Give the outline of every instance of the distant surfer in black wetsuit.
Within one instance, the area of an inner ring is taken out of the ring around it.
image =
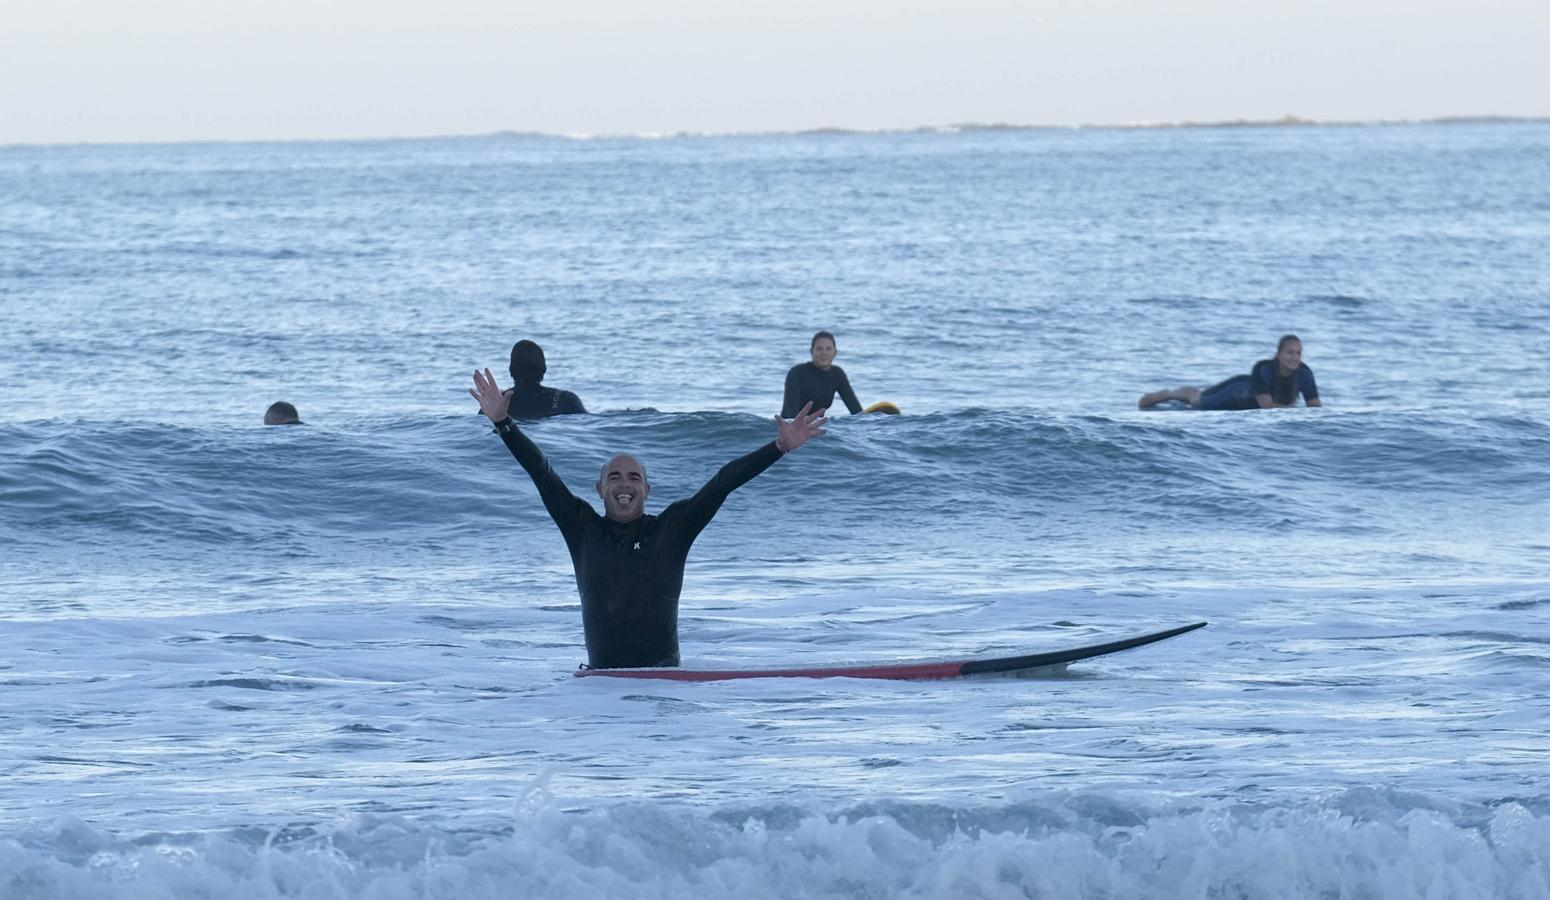
[[[541,382],[546,372],[546,359],[541,347],[531,340],[519,340],[512,348],[510,356],[510,371],[514,386],[505,392],[509,401],[509,414],[514,418],[533,419],[559,415],[588,412],[578,397],[573,392],[542,386]]]
[[[1180,401],[1191,407],[1204,410],[1240,410],[1264,408],[1281,408],[1294,406],[1299,392],[1308,407],[1322,406],[1312,369],[1301,362],[1302,343],[1296,335],[1288,334],[1279,339],[1276,357],[1256,362],[1250,374],[1235,376],[1208,388],[1184,387],[1156,391],[1143,395],[1139,401],[1139,409],[1149,409],[1165,401]]]
[[[837,392],[851,414],[861,413],[862,409],[843,369],[833,363],[837,350],[834,335],[827,331],[819,331],[814,336],[810,344],[811,361],[794,366],[789,370],[785,380],[784,395],[781,416],[792,419],[806,405],[811,405],[814,410],[825,411],[830,407]]]
[[[294,405],[285,401],[278,401],[271,404],[266,410],[264,417],[265,426],[280,425],[293,425],[302,424],[299,418],[299,413]]]
[[[633,456],[617,454],[604,465],[596,486],[606,512],[599,516],[589,503],[572,494],[535,444],[518,429],[509,414],[508,401],[489,370],[473,372],[475,387],[469,390],[515,457],[532,479],[547,511],[560,529],[572,557],[581,603],[589,666],[600,668],[678,666],[677,612],[687,556],[694,541],[732,492],[758,475],[780,458],[822,433],[827,422],[823,411],[804,408],[789,421],[777,416],[777,439],[725,466],[692,497],[669,505],[658,515],[647,515],[643,509],[651,488],[644,467]]]

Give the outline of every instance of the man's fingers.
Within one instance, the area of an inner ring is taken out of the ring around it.
[[[473,378],[479,393],[470,392],[479,400],[481,395],[493,393],[498,391],[495,379],[492,372],[489,368],[485,368],[482,372],[478,369],[474,370]]]

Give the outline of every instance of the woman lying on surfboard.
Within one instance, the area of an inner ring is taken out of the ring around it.
[[[1138,406],[1144,410],[1166,401],[1180,401],[1193,408],[1205,410],[1236,410],[1289,407],[1294,405],[1300,392],[1309,408],[1321,405],[1314,376],[1310,368],[1301,362],[1302,343],[1296,335],[1288,334],[1279,339],[1276,357],[1256,362],[1250,374],[1235,376],[1205,389],[1189,386],[1155,391],[1141,396]]]

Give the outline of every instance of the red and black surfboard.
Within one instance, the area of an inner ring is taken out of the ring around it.
[[[840,664],[814,667],[778,668],[715,669],[679,667],[598,669],[581,669],[574,673],[578,677],[602,677],[688,681],[712,681],[753,678],[821,678],[844,677],[901,680],[932,680],[987,675],[1014,675],[1068,664],[1077,661],[1110,654],[1150,644],[1204,627],[1206,622],[1191,624],[1135,637],[1075,648],[1024,655],[961,660],[905,662],[878,664]]]

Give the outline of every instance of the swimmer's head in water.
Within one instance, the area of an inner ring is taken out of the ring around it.
[[[619,454],[610,459],[602,468],[597,486],[597,490],[604,503],[607,518],[620,522],[630,522],[644,514],[644,505],[651,489],[644,467],[636,458],[627,454]]]
[[[1277,356],[1278,366],[1282,372],[1289,373],[1297,369],[1301,363],[1302,344],[1299,338],[1293,334],[1288,334],[1281,337],[1278,343]]]
[[[264,425],[281,425],[300,424],[299,415],[295,406],[285,401],[279,401],[270,405],[264,414]]]
[[[810,346],[810,350],[813,363],[822,369],[828,369],[832,364],[837,352],[836,342],[833,334],[827,331],[819,331],[813,336]]]
[[[517,385],[525,384],[534,385],[541,383],[546,371],[546,360],[542,348],[531,340],[519,340],[512,348],[510,356],[510,374]]]

